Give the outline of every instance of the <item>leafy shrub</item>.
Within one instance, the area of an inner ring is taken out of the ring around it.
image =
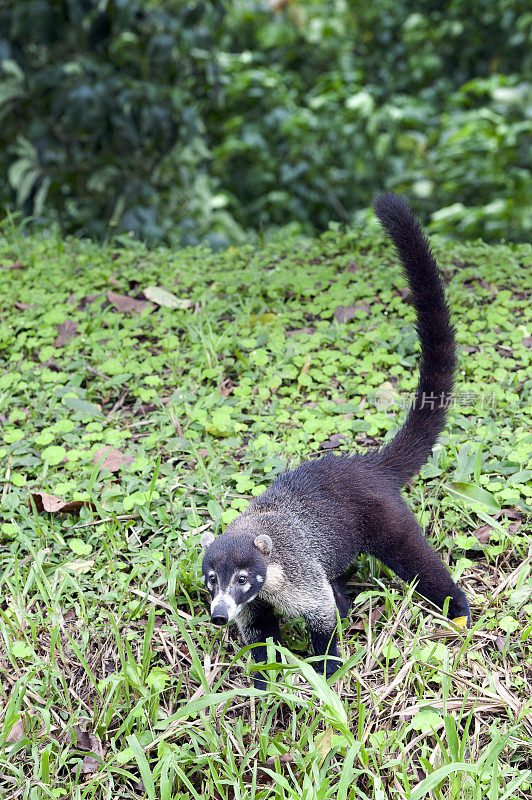
[[[531,122],[525,113],[531,86],[522,77],[530,72],[530,13],[520,0],[427,2],[338,0],[290,2],[276,14],[266,3],[222,0],[163,0],[141,3],[136,0],[6,0],[0,10],[0,165],[8,178],[0,188],[0,203],[46,224],[55,219],[63,231],[102,238],[109,233],[130,230],[144,239],[189,244],[205,239],[214,247],[242,240],[251,229],[281,227],[291,222],[307,232],[326,228],[331,220],[349,221],[384,187],[404,192],[434,229],[456,236],[525,239],[530,225],[530,198],[527,194]]]

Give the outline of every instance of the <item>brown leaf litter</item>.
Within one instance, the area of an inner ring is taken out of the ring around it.
[[[107,298],[113,307],[118,311],[123,313],[132,312],[140,313],[147,308],[153,308],[153,304],[144,300],[140,300],[108,290],[107,293]]]
[[[358,311],[362,311],[366,314],[370,312],[370,305],[366,302],[361,302],[361,303],[348,306],[338,306],[334,312],[334,318],[340,323],[345,323],[356,317]]]
[[[54,341],[54,347],[62,347],[78,335],[78,326],[77,322],[71,319],[68,319],[58,325],[57,335]]]
[[[103,456],[103,460],[100,464],[100,469],[106,469],[112,472],[117,472],[121,466],[130,466],[135,460],[133,455],[123,453],[120,451],[107,446],[101,446],[93,456],[92,463],[97,464]]]
[[[38,513],[45,511],[51,513],[68,513],[73,514],[78,513],[83,506],[94,508],[94,505],[89,501],[83,501],[79,500],[71,501],[60,498],[48,493],[41,491],[32,491],[28,503],[31,509],[33,503]]]

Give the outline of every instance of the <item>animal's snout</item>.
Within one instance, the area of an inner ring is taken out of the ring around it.
[[[211,606],[211,623],[218,625],[226,625],[229,621],[229,605],[226,601],[226,598],[222,596],[215,599]]]
[[[218,625],[225,625],[230,622],[236,617],[240,610],[241,606],[236,604],[234,597],[230,594],[226,592],[220,592],[213,600],[210,611],[211,611],[211,623]]]

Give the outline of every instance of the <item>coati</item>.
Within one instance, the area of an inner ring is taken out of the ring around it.
[[[453,387],[456,363],[454,331],[437,266],[425,237],[406,201],[389,192],[375,199],[374,210],[393,242],[403,265],[417,317],[416,329],[421,343],[420,375],[415,398],[405,422],[392,441],[376,451],[352,456],[327,454],[282,475],[216,538],[208,532],[200,539],[205,552],[202,565],[203,579],[211,597],[211,622],[222,625],[234,619],[246,644],[261,644],[251,650],[256,662],[265,661],[267,637],[279,643],[280,629],[274,610],[289,617],[303,616],[308,626],[314,651],[329,678],[340,665],[336,639],[337,614],[347,616],[349,604],[343,576],[360,551],[375,556],[408,583],[417,578],[417,591],[442,609],[448,597],[450,618],[465,617],[470,625],[470,611],[464,592],[455,584],[438,554],[430,547],[400,491],[427,460],[445,423],[446,409]],[[258,671],[255,678],[256,688],[266,688],[265,676]]]

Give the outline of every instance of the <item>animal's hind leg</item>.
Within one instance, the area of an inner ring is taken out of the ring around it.
[[[264,663],[267,658],[266,640],[271,637],[275,643],[280,643],[280,630],[278,621],[274,614],[272,607],[267,603],[257,598],[244,606],[236,618],[236,622],[241,635],[246,644],[260,644],[251,651],[255,663]],[[266,676],[261,672],[256,672],[254,678],[254,688],[266,690]]]
[[[347,618],[350,606],[350,602],[346,590],[345,581],[343,577],[338,577],[330,581],[333,592],[336,605],[338,609],[339,615],[342,618]]]
[[[416,590],[440,608],[443,608],[446,598],[450,598],[448,614],[450,618],[465,616],[469,625],[471,621],[470,609],[465,594],[454,582],[447,568],[425,538],[414,517],[409,513],[401,515],[401,519],[390,524],[386,521],[382,528],[366,540],[364,549],[370,554],[375,556],[394,571],[403,581],[410,582],[417,578]]]

